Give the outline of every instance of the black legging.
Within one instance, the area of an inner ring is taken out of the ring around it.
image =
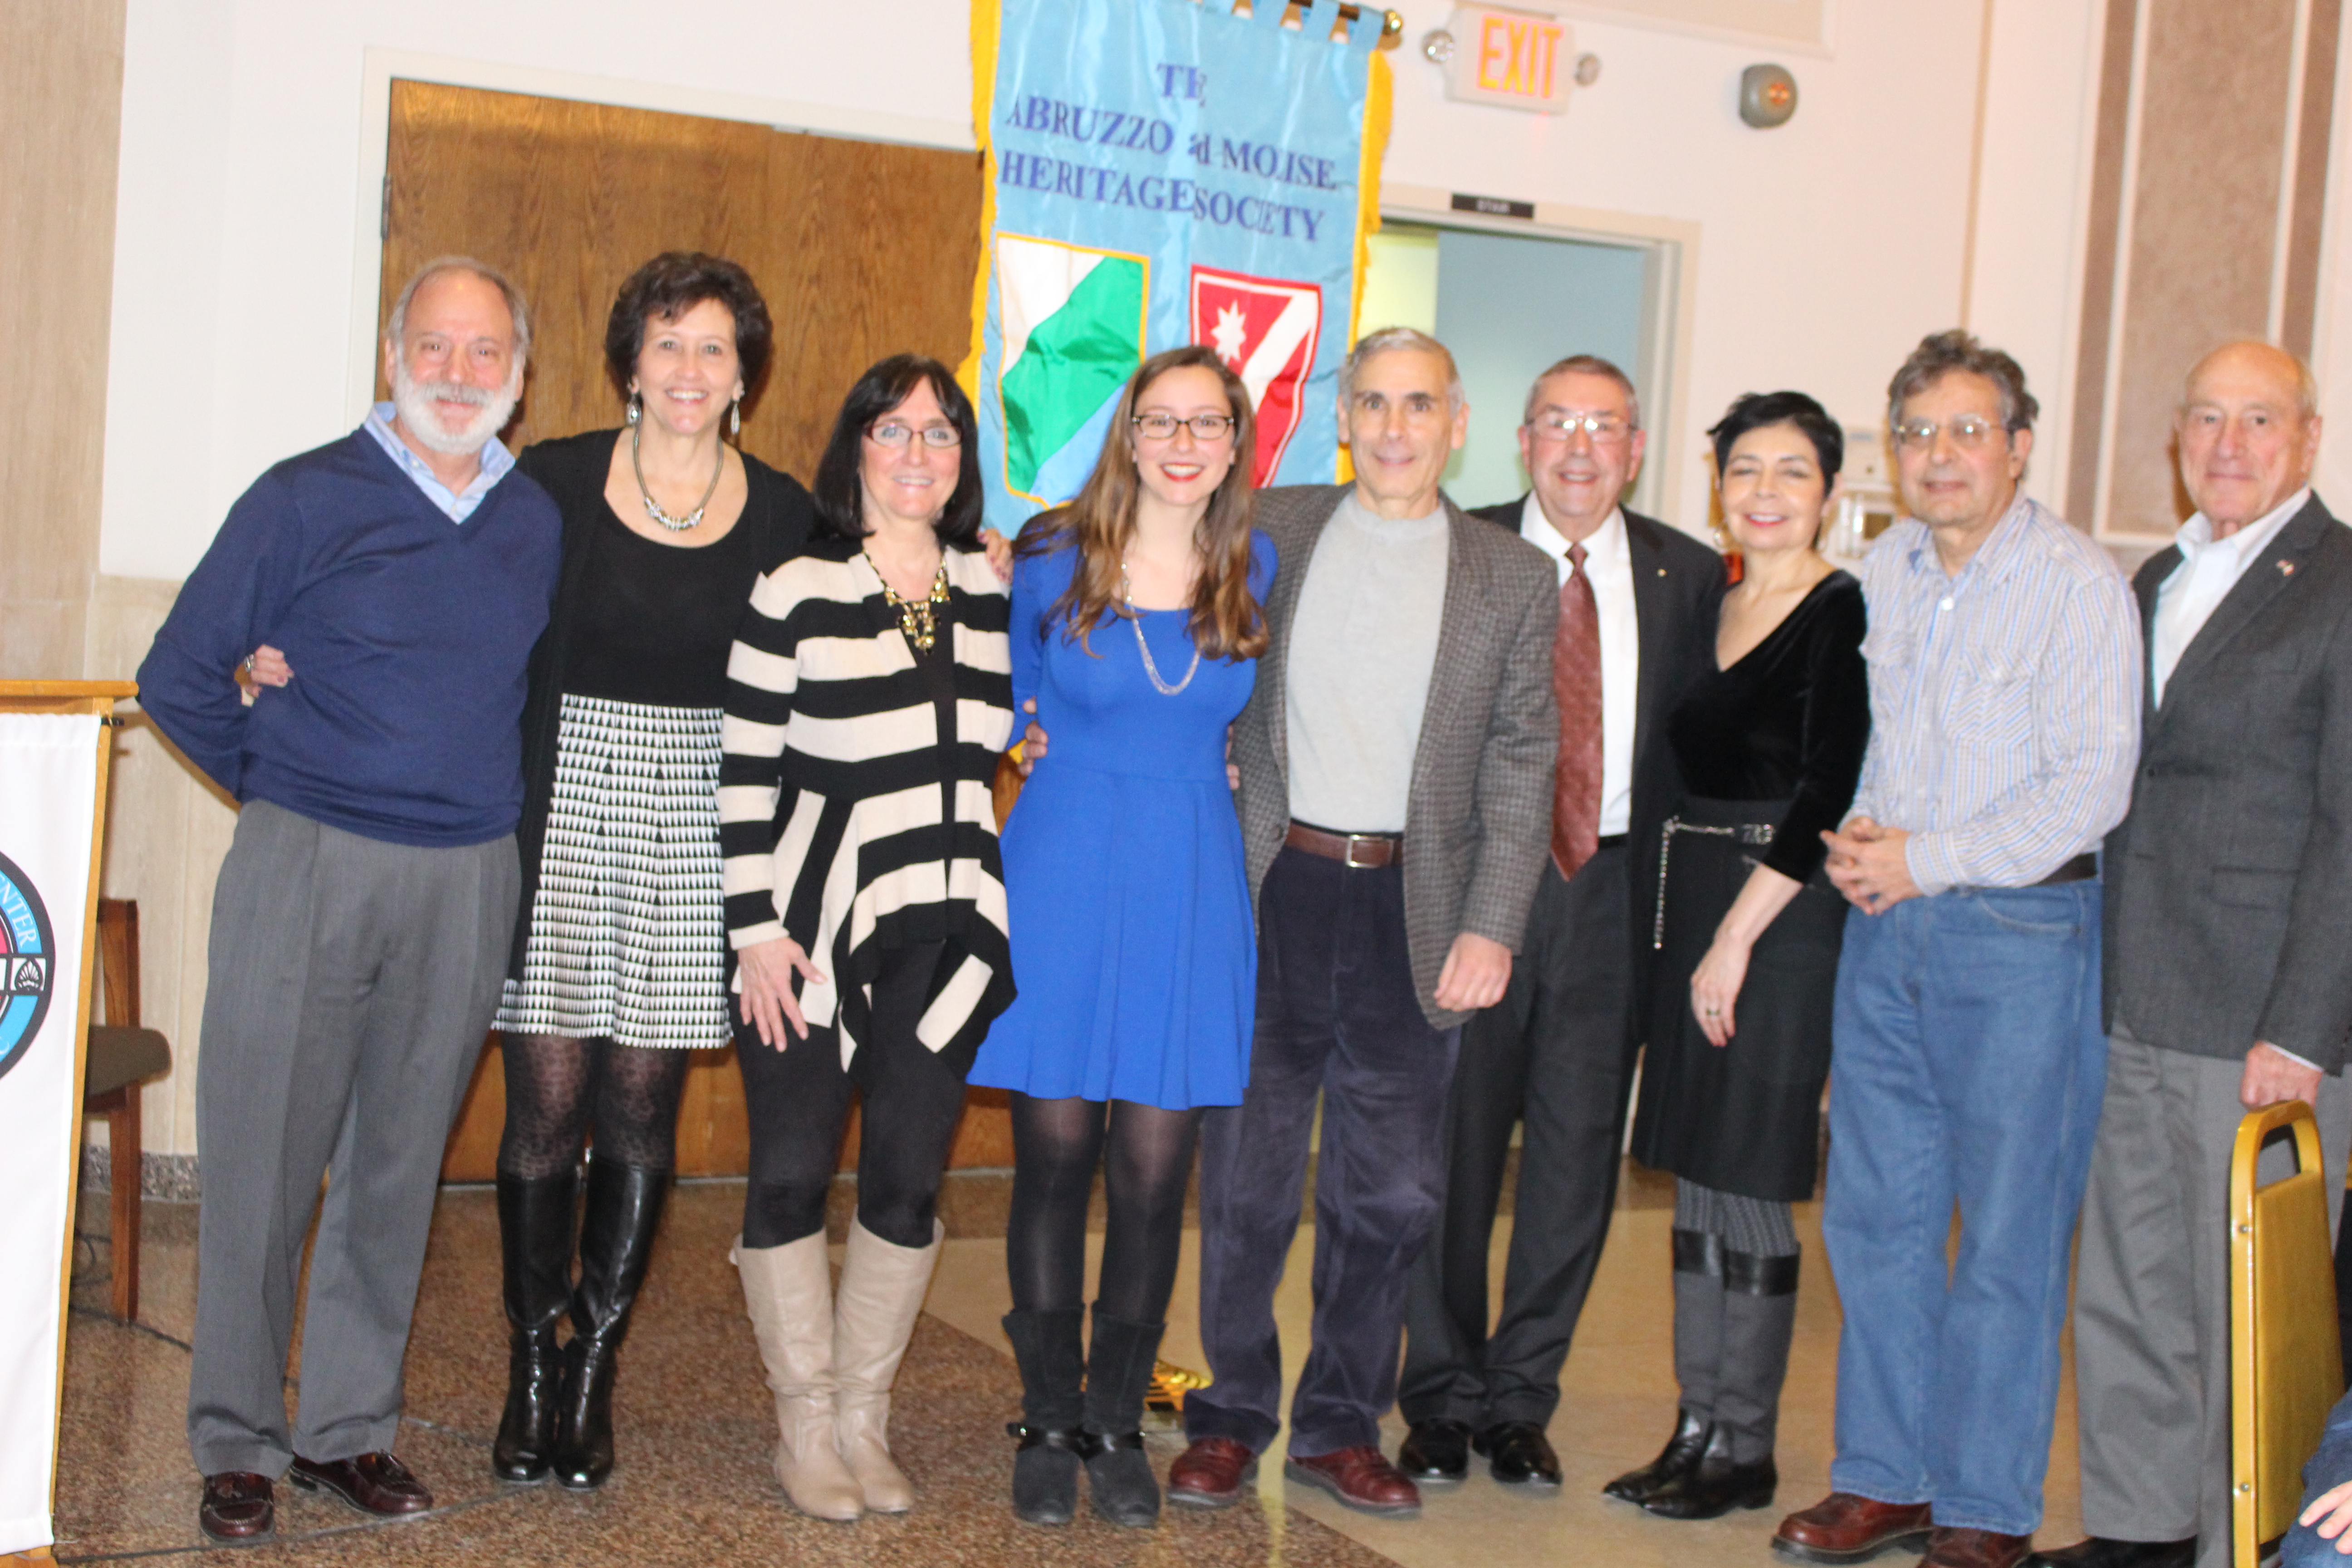
[[[1068,1309],[1084,1306],[1084,1254],[1089,1201],[1097,1165],[1103,1166],[1108,1211],[1104,1251],[1097,1293],[1097,1310],[1133,1322],[1163,1322],[1178,1265],[1186,1195],[1201,1118],[1199,1109],[1170,1110],[1123,1100],[1044,1100],[1015,1091],[1011,1097],[1015,1152],[1014,1180],[1007,1239],[1008,1267],[1014,1307],[1023,1310]]]
[[[625,1164],[667,1171],[675,1165],[676,1124],[689,1053],[686,1049],[635,1047],[603,1039],[580,1039],[547,1035],[501,1035],[507,1110],[497,1162],[500,1173],[525,1179],[543,1179],[574,1167],[592,1123],[599,1156]]]
[[[898,1247],[925,1247],[932,1243],[938,1192],[966,1091],[962,1074],[915,1037],[945,944],[929,943],[890,952],[872,986],[868,1036],[858,1049],[854,1076],[863,1094],[856,1216],[870,1233]],[[823,1230],[854,1077],[844,1069],[835,1039],[793,1040],[781,1051],[766,1045],[741,1017],[737,1003],[735,1038],[747,1103],[751,1150],[742,1235],[745,1247],[779,1247]]]

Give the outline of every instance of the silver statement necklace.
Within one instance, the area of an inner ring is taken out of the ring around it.
[[[716,470],[700,501],[688,515],[675,516],[666,511],[652,496],[644,477],[639,455],[640,427],[633,420],[630,432],[633,471],[646,509],[652,521],[665,529],[676,532],[683,532],[699,525],[724,473],[726,449],[721,442]]]
[[[1133,602],[1126,560],[1121,558],[1121,595],[1137,643],[1145,672],[1152,686],[1162,695],[1173,696],[1184,691],[1197,672],[1201,659],[1199,647],[1195,643],[1191,665],[1181,680],[1173,685],[1167,683],[1160,675],[1148,645],[1139,615]]]

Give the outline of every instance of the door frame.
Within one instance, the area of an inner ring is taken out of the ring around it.
[[[395,79],[767,125],[778,131],[965,152],[977,150],[970,123],[707,89],[678,85],[371,46],[363,51],[359,156],[347,370],[347,424],[359,424],[373,402],[383,301],[381,279],[387,216],[391,88]]]
[[[1696,318],[1701,225],[1695,222],[1540,201],[1532,204],[1532,218],[1505,217],[1455,209],[1455,193],[1434,187],[1389,184],[1381,190],[1382,220],[1429,227],[1473,230],[1524,237],[1575,241],[1637,251],[1644,258],[1641,355],[1628,370],[1643,392],[1648,442],[1642,468],[1628,496],[1628,505],[1651,515],[1670,520],[1681,516],[1683,478],[1677,458],[1686,412],[1692,342],[1690,328]]]

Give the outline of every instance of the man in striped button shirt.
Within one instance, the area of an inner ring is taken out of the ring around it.
[[[1775,1548],[1798,1561],[1842,1563],[1925,1542],[1927,1568],[2013,1568],[2030,1552],[2051,1436],[2073,1231],[2102,1100],[2105,1047],[2099,1017],[2101,889],[2094,851],[2126,810],[2138,737],[2140,633],[2129,591],[2116,566],[2088,538],[2019,492],[2037,408],[2012,358],[1953,331],[1926,338],[1891,383],[1890,418],[1906,518],[1878,541],[1864,567],[1874,732],[1851,817],[1830,839],[1832,878],[1852,903],[1837,983],[1824,1239],[1844,1310],[1832,1495],[1781,1523]],[[1946,1250],[1956,1202],[1963,1233],[1956,1266]]]

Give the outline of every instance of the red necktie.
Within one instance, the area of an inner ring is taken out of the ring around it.
[[[1560,591],[1559,621],[1552,662],[1552,678],[1560,724],[1553,803],[1552,857],[1563,878],[1571,878],[1597,849],[1603,767],[1602,676],[1597,605],[1591,581],[1582,568],[1588,553],[1580,543],[1571,543],[1567,551],[1572,571]]]

